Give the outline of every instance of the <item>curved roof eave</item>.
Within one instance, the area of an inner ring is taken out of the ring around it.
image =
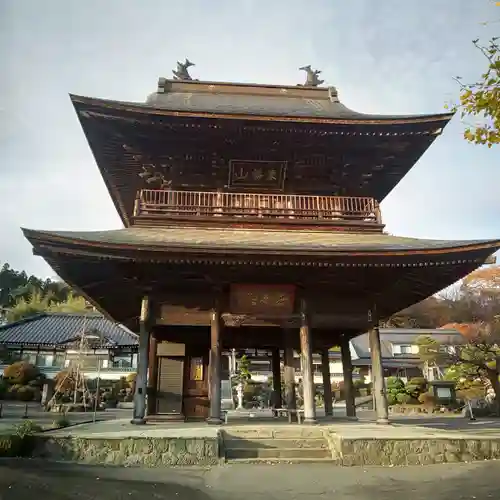
[[[102,250],[175,253],[181,251],[185,253],[207,253],[227,255],[234,252],[240,255],[275,255],[278,249],[281,255],[321,256],[325,257],[348,256],[360,257],[377,256],[386,256],[435,255],[464,252],[485,251],[490,249],[492,254],[500,248],[500,240],[427,240],[393,236],[382,234],[365,234],[335,233],[324,231],[243,230],[238,228],[214,229],[177,227],[173,228],[145,228],[133,227],[115,230],[84,232],[53,232],[22,229],[25,236],[34,246],[55,245],[61,248],[72,247],[83,254],[99,256]],[[115,258],[124,258],[118,254]]]
[[[291,122],[298,122],[326,124],[396,125],[441,122],[442,127],[454,117],[454,112],[413,115],[387,115],[365,114],[350,110],[341,103],[333,103],[321,112],[314,103],[307,103],[300,108],[288,109],[282,106],[270,106],[270,102],[263,102],[250,106],[244,102],[240,107],[230,103],[225,105],[211,105],[206,102],[199,106],[189,104],[192,96],[179,95],[178,98],[163,102],[162,106],[151,104],[95,98],[70,94],[70,98],[76,110],[84,113],[83,107],[92,107],[97,109],[123,111],[146,115],[157,115],[185,117],[218,118],[253,120],[269,120]],[[202,97],[206,100],[216,96],[208,95]]]

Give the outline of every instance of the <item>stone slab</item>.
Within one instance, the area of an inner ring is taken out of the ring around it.
[[[465,462],[479,460],[500,459],[500,430],[488,429],[482,431],[466,432],[436,429],[405,425],[390,425],[384,426],[366,423],[345,422],[311,427],[295,425],[250,425],[212,427],[202,423],[168,423],[134,426],[127,420],[116,420],[82,425],[46,432],[38,437],[39,443],[34,454],[51,459],[95,464],[136,465],[152,467],[186,465],[217,465],[225,455],[224,441],[241,440],[255,445],[245,444],[244,449],[252,449],[251,456],[266,458],[276,455],[276,450],[296,450],[281,452],[283,460],[299,458],[294,456],[297,450],[307,456],[305,441],[311,440],[311,446],[322,457],[329,456],[332,466],[373,465],[386,466]],[[327,449],[316,444],[321,437],[327,444]],[[227,447],[235,453],[237,447]],[[260,449],[268,449],[263,453],[256,453]]]
[[[194,424],[176,423],[164,423],[141,425],[135,425],[130,423],[130,419],[116,419],[116,420],[82,424],[73,426],[68,428],[55,430],[44,433],[45,435],[57,438],[66,437],[70,437],[94,439],[113,439],[136,438],[182,438],[186,439],[190,438],[194,439],[203,438],[216,438],[219,434],[219,428],[216,426],[209,426],[198,423]]]

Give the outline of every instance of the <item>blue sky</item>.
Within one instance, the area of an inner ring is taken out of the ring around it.
[[[303,76],[297,67],[309,64],[322,70],[326,83],[337,86],[342,103],[359,112],[397,114],[442,112],[445,103],[457,97],[458,88],[452,77],[459,75],[473,81],[485,68],[485,61],[471,43],[474,38],[488,39],[500,33],[500,8],[491,0],[372,0],[111,0],[1,0],[0,5],[0,171],[0,261],[42,276],[53,276],[52,270],[39,257],[34,257],[19,228],[91,230],[118,228],[121,224],[105,188],[68,97],[68,93],[141,102],[155,90],[158,76],[170,77],[176,61],[187,57],[196,63],[192,77],[204,80],[289,84],[301,83]],[[463,126],[457,116],[437,141],[383,203],[383,214],[389,233],[427,238],[500,238],[500,147],[488,149],[467,144],[462,137]]]

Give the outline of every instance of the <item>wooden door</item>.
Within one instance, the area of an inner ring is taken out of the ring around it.
[[[182,415],[182,400],[183,388],[184,366],[184,357],[180,357],[158,356],[156,407],[158,414]]]
[[[184,414],[187,419],[206,419],[209,415],[209,409],[208,356],[204,353],[196,353],[197,355],[190,355],[186,357],[186,362],[184,372],[184,391],[183,395],[184,403]]]

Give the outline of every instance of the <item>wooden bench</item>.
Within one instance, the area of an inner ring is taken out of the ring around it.
[[[273,411],[273,416],[276,418],[283,416],[287,416],[288,418],[289,423],[292,423],[292,419],[293,415],[296,415],[297,419],[297,423],[300,424],[302,423],[304,414],[304,410],[302,409],[295,409],[279,408],[275,408],[271,411]]]

